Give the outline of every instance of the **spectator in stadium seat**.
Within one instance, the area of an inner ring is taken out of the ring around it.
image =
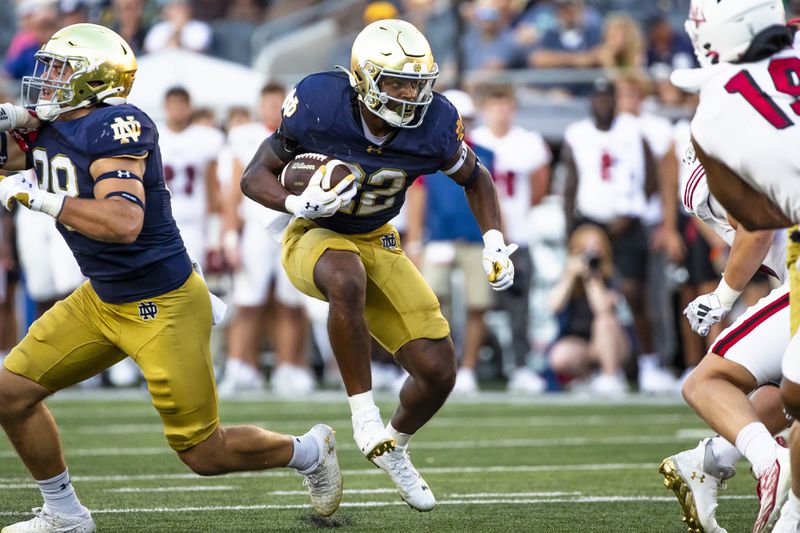
[[[465,70],[490,69],[496,70],[517,66],[521,62],[520,50],[510,25],[511,19],[511,12],[508,0],[478,0],[471,11],[469,29],[462,39],[461,46]]]
[[[134,53],[138,55],[143,51],[145,39],[148,33],[149,28],[145,21],[145,0],[113,0],[112,5],[112,11],[113,21],[109,26],[126,40],[130,45]]]
[[[60,26],[65,27],[73,24],[89,22],[89,9],[87,3],[83,0],[60,0],[58,5]]]
[[[5,61],[5,71],[14,79],[19,80],[32,73],[35,63],[34,55],[58,28],[58,11],[55,5],[38,2],[27,4],[21,1],[17,8],[20,29],[14,37],[8,49]]]
[[[598,64],[607,69],[630,69],[643,67],[645,59],[644,39],[640,28],[637,22],[626,14],[612,14],[607,17],[604,25],[603,38],[598,51]]]
[[[560,314],[562,326],[558,339],[550,351],[550,366],[558,375],[583,380],[592,376],[589,383],[591,391],[598,394],[611,395],[624,394],[628,388],[622,369],[623,362],[630,356],[630,345],[618,309],[624,302],[624,298],[613,286],[613,266],[611,245],[603,229],[596,225],[584,224],[575,230],[569,240],[567,262],[564,274],[550,294],[550,306],[553,312]]]
[[[545,33],[538,45],[528,56],[528,66],[542,68],[565,67],[590,67],[597,66],[599,61],[598,51],[603,36],[600,27],[592,24],[588,24],[584,16],[585,7],[582,0],[556,0],[557,25]]]
[[[205,52],[210,48],[212,41],[212,32],[210,27],[207,23],[192,19],[192,7],[189,0],[162,0],[162,21],[155,24],[148,33],[144,42],[144,51],[150,53],[169,48],[181,48],[196,52]]]
[[[658,97],[664,104],[678,104],[682,97],[681,91],[671,84],[668,77],[675,68],[689,68],[697,65],[692,46],[684,32],[676,32],[666,17],[662,15],[658,15],[646,23],[647,33],[646,66],[651,76],[656,82],[656,89]]]
[[[463,354],[457,372],[454,393],[469,394],[479,391],[476,370],[480,348],[485,334],[484,314],[492,305],[494,299],[491,288],[481,281],[484,275],[480,260],[483,244],[480,230],[470,210],[461,187],[442,173],[421,177],[407,192],[408,228],[404,249],[421,271],[440,301],[444,314],[452,324],[453,312],[462,313],[452,307],[453,275],[457,270],[463,274],[463,298],[465,318],[462,339],[455,338],[456,345],[460,346]],[[443,93],[459,111],[465,127],[465,138],[487,169],[493,171],[494,154],[490,149],[470,142],[471,127],[477,114],[470,94],[459,90],[448,90]]]

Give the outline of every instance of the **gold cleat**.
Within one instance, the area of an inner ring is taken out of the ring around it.
[[[366,454],[367,459],[372,460],[387,453],[395,450],[397,446],[397,442],[393,439],[389,439],[381,442],[376,445],[372,450]]]
[[[663,460],[659,468],[659,472],[664,476],[664,483],[665,487],[673,491],[682,510],[683,515],[682,520],[687,526],[688,533],[706,533],[700,522],[692,491],[679,474],[672,457]]]

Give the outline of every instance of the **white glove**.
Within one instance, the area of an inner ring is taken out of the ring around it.
[[[13,130],[19,130],[26,131],[36,129],[41,125],[41,121],[37,118],[29,113],[28,109],[9,103],[0,104],[0,132],[5,132]]]
[[[514,265],[510,258],[511,254],[518,249],[518,245],[513,244],[506,245],[502,235],[499,231],[494,229],[486,232],[483,236],[485,246],[483,252],[482,263],[490,284],[495,291],[502,291],[507,289],[513,285],[514,277]]]
[[[685,309],[683,313],[690,322],[691,329],[702,336],[706,336],[709,332],[711,326],[721,321],[728,313],[738,297],[742,293],[729,287],[723,278],[715,291],[710,293],[699,296],[692,301]]]
[[[321,165],[311,178],[307,187],[301,195],[289,195],[285,201],[285,206],[288,212],[300,218],[312,219],[331,216],[352,200],[357,191],[357,187],[348,188],[354,180],[354,176],[350,174],[334,187],[327,191],[323,190],[320,185],[327,172],[326,165]]]
[[[0,201],[7,210],[11,210],[15,201],[34,211],[44,212],[55,218],[59,215],[66,197],[61,196],[39,189],[34,169],[30,169],[25,171],[7,176],[0,176]]]

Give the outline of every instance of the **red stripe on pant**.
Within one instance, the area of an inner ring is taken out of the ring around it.
[[[722,357],[724,357],[728,350],[745,337],[753,330],[772,316],[788,306],[789,304],[789,294],[787,293],[746,319],[737,327],[725,335],[717,339],[712,346],[710,351]]]

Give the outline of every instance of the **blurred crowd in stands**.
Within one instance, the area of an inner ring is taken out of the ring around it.
[[[494,177],[501,200],[506,238],[520,245],[514,257],[517,278],[513,290],[497,294],[490,290],[481,267],[482,238],[459,187],[442,175],[423,176],[408,190],[406,207],[395,222],[403,238],[403,247],[431,284],[451,322],[460,362],[455,394],[472,394],[483,388],[506,388],[517,395],[564,389],[615,396],[634,390],[678,394],[681,377],[701,360],[715,334],[702,338],[691,332],[680,311],[693,299],[716,288],[728,248],[716,235],[684,212],[677,192],[688,171],[681,159],[689,140],[688,123],[696,100],[668,83],[672,69],[695,66],[692,48],[681,27],[689,0],[655,2],[568,0],[398,0],[393,2],[273,0],[0,0],[0,56],[5,64],[0,101],[11,101],[19,79],[33,71],[33,54],[58,28],[84,20],[107,25],[121,34],[141,57],[177,47],[258,68],[257,56],[276,39],[324,19],[335,21],[340,44],[312,49],[322,65],[349,64],[349,42],[364,24],[384,18],[403,18],[416,24],[427,36],[443,75],[435,89],[445,92],[464,118],[468,140]],[[264,209],[240,195],[239,177],[261,141],[279,126],[281,104],[289,86],[266,73],[266,82],[253,106],[196,107],[192,100],[198,86],[165,87],[160,128],[165,175],[173,195],[173,210],[191,255],[202,262],[211,288],[231,305],[226,322],[216,329],[215,354],[223,396],[270,386],[275,393],[293,397],[339,382],[325,328],[327,305],[303,296],[290,284],[280,268],[278,246],[263,230]],[[11,349],[32,319],[83,281],[55,231],[32,212],[20,210],[12,217],[3,217],[0,230],[0,351]],[[555,100],[576,101],[581,113],[554,134],[539,132],[533,107]],[[390,356],[375,345],[373,352],[375,389],[398,387],[404,378]],[[132,386],[140,382],[135,367],[123,362],[102,378],[105,384]],[[742,299],[742,309],[770,291],[770,279],[757,276]],[[36,254],[15,249],[17,240],[42,243]],[[208,71],[208,84],[224,83]]]

